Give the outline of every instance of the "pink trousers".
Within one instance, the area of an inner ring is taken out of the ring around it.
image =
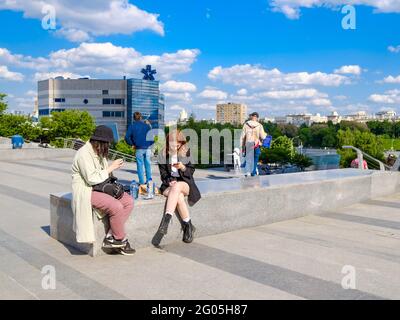
[[[128,219],[133,208],[133,199],[128,193],[124,193],[121,199],[117,199],[107,194],[100,192],[92,191],[91,199],[91,203],[93,207],[102,211],[108,214],[112,233],[115,239],[121,240],[125,238],[126,235],[125,230],[125,224]]]

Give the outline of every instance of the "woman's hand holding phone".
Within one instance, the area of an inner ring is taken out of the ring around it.
[[[185,167],[183,163],[182,162],[179,162],[172,164],[172,166],[179,170],[184,170]]]
[[[108,168],[108,172],[111,173],[111,172],[120,168],[121,168],[124,162],[123,159],[118,159],[114,161],[113,161],[111,165]]]

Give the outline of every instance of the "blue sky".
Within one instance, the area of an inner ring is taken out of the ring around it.
[[[182,108],[195,113],[198,118],[214,118],[215,103],[229,101],[247,103],[249,110],[258,110],[263,117],[302,112],[327,114],[335,110],[342,114],[350,114],[361,109],[371,113],[381,110],[399,110],[400,98],[400,0],[381,1],[367,0],[309,0],[309,8],[304,8],[300,0],[203,1],[163,0],[96,0],[57,0],[39,1],[17,0],[12,3],[0,0],[0,24],[2,32],[0,36],[0,91],[9,94],[10,109],[31,112],[36,89],[36,81],[59,74],[72,77],[87,76],[94,78],[119,78],[124,75],[137,77],[142,66],[150,62],[157,70],[162,89],[166,95],[168,119],[174,119]],[[353,3],[356,15],[356,30],[343,30],[341,9],[345,3]],[[52,5],[56,14],[56,30],[45,30],[42,26],[44,4]]]

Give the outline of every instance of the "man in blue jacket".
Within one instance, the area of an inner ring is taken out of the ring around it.
[[[140,112],[134,112],[134,121],[129,127],[125,137],[125,140],[128,144],[136,149],[137,170],[139,178],[139,184],[143,185],[152,180],[151,167],[151,147],[154,143],[154,139],[151,137],[147,137],[148,132],[151,130],[151,126],[143,121],[142,120],[142,116]],[[144,169],[146,174],[146,182],[144,179]]]

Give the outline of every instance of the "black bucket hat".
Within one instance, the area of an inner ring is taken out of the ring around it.
[[[94,140],[99,141],[112,143],[114,140],[113,132],[112,131],[110,127],[103,125],[99,125],[101,126],[97,126],[91,138],[91,140]]]
[[[256,112],[254,112],[250,114],[251,117],[256,116],[258,118],[259,118],[259,114]]]

